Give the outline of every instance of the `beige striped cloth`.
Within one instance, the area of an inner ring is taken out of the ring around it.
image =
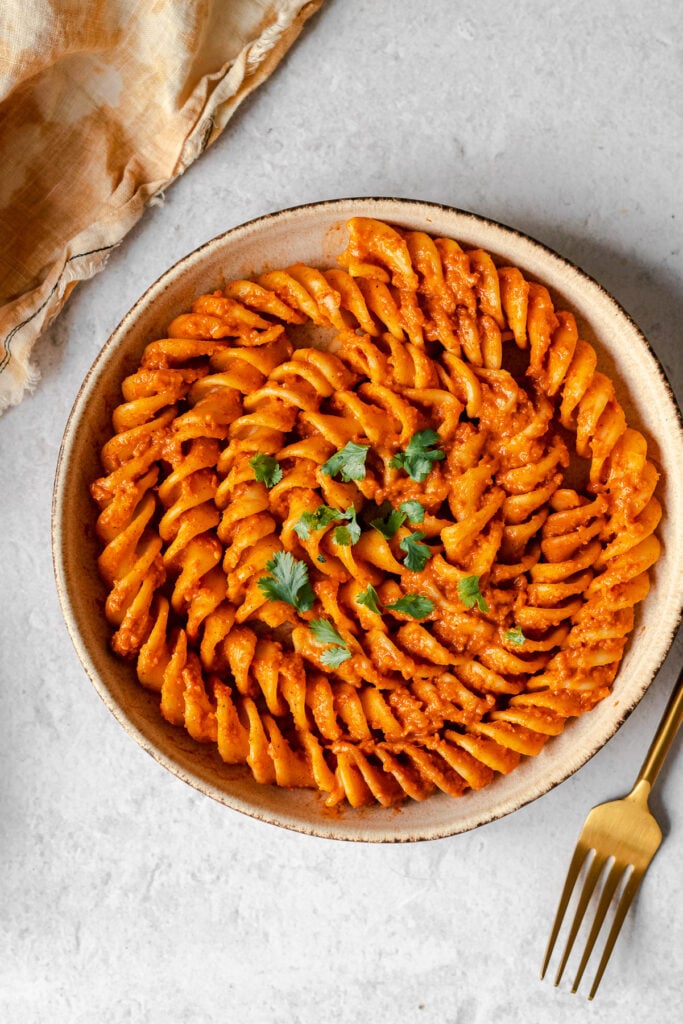
[[[141,216],[147,203],[173,181],[217,138],[241,101],[267,78],[322,0],[61,0],[2,0],[0,7],[0,411],[18,402],[37,380],[29,358],[36,339],[62,307],[73,287],[102,269],[109,254]]]

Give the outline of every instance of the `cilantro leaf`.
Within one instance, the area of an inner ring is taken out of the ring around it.
[[[441,448],[437,447],[440,442],[440,437],[435,431],[430,429],[417,432],[412,436],[405,450],[399,452],[391,458],[390,465],[394,468],[404,469],[409,476],[416,481],[421,482],[425,480],[432,468],[432,464],[445,458],[445,453]]]
[[[267,562],[265,567],[272,575],[262,577],[257,581],[257,585],[263,594],[270,600],[280,600],[290,604],[298,611],[303,612],[310,610],[315,600],[315,594],[309,580],[308,573],[308,568],[305,563],[294,558],[289,552],[279,551]]]
[[[253,468],[256,481],[264,483],[269,490],[283,479],[283,471],[276,459],[272,456],[264,454],[258,453],[249,460],[249,465]]]
[[[416,572],[421,572],[432,555],[431,549],[425,544],[421,543],[424,533],[419,530],[401,539],[399,547],[408,554],[404,561],[405,566],[410,570]]]
[[[371,611],[379,614],[380,610],[378,605],[379,599],[378,595],[374,587],[369,583],[366,590],[358,594],[355,599],[357,603],[366,607]]]
[[[308,540],[312,530],[318,530],[323,529],[335,521],[347,520],[350,525],[337,527],[334,532],[334,540],[340,545],[349,545],[357,542],[361,534],[361,527],[357,521],[355,507],[351,506],[344,512],[322,504],[313,512],[308,511],[304,512],[294,525],[293,529],[301,539]]]
[[[349,528],[345,526],[342,526],[335,529],[333,537],[335,542],[336,543],[341,546],[351,546],[354,542]]]
[[[504,640],[509,643],[513,644],[517,646],[523,645],[526,641],[526,637],[524,635],[521,627],[517,626],[504,633]]]
[[[355,506],[350,506],[345,513],[339,513],[340,518],[348,520],[349,525],[337,527],[334,532],[333,537],[336,543],[345,546],[357,543],[361,534],[361,528],[357,520]]]
[[[458,584],[458,596],[466,608],[471,608],[476,604],[479,610],[486,613],[490,610],[486,602],[479,589],[479,583],[480,577],[476,575],[472,575],[461,579]]]
[[[348,442],[344,447],[329,458],[321,467],[322,472],[326,475],[333,477],[341,473],[342,482],[364,479],[366,474],[365,462],[370,446],[359,445],[353,442]]]
[[[319,530],[324,528],[334,521],[343,518],[343,514],[337,510],[325,505],[320,505],[314,512],[305,511],[294,525],[293,529],[301,539],[305,540],[309,539],[311,530]]]
[[[380,517],[370,521],[371,526],[387,539],[392,539],[405,520],[407,515],[403,512],[395,509],[392,509],[384,519]]]
[[[335,668],[353,656],[347,647],[333,646],[326,649],[322,654],[320,659],[323,664],[328,667]]]
[[[316,640],[321,643],[330,643],[347,645],[335,627],[328,619],[315,619],[310,622],[310,628],[313,635]]]
[[[423,505],[419,501],[413,500],[415,501],[405,501],[400,505],[400,509],[405,515],[407,519],[410,523],[423,523],[425,516],[425,510]]]
[[[337,667],[352,656],[348,646],[333,624],[327,619],[316,619],[311,621],[310,626],[311,632],[318,643],[335,644],[321,654],[321,662],[329,667]]]
[[[387,610],[391,610],[408,615],[415,619],[421,619],[425,618],[433,611],[435,606],[433,601],[421,595],[413,594],[409,594],[403,596],[393,603],[385,606]]]

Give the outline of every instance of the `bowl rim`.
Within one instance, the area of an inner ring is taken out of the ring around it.
[[[269,810],[265,811],[214,785],[178,764],[171,755],[159,749],[142,731],[113,696],[92,661],[75,620],[64,559],[65,518],[62,514],[66,491],[66,473],[79,419],[112,353],[122,343],[144,309],[150,308],[163,297],[166,287],[221,245],[253,235],[273,224],[312,211],[335,211],[350,205],[360,208],[347,216],[374,216],[392,223],[391,208],[397,213],[393,221],[400,224],[402,210],[414,215],[428,211],[457,216],[482,229],[494,229],[536,251],[541,258],[557,262],[558,267],[568,268],[582,281],[601,294],[602,299],[626,321],[651,358],[659,383],[675,415],[675,436],[683,454],[683,414],[659,357],[634,319],[602,284],[571,260],[529,234],[489,217],[442,203],[398,197],[343,197],[307,202],[257,216],[225,230],[179,258],[151,283],[122,317],[96,355],[78,389],[63,432],[56,463],[51,506],[51,539],[53,568],[58,599],[68,633],[83,668],[102,701],[126,732],[156,761],[181,780],[225,806],[265,823],[319,838],[358,842],[389,843],[428,841],[466,832],[501,818],[533,802],[567,780],[588,762],[622,726],[651,686],[668,655],[683,618],[683,580],[679,589],[679,603],[662,644],[659,657],[647,680],[639,686],[630,703],[626,702],[610,720],[610,730],[605,729],[566,771],[557,772],[526,797],[509,799],[490,809],[476,814],[476,820],[461,827],[458,821],[401,834],[390,828],[391,811],[387,811],[387,830],[363,832],[362,813],[353,810],[355,831],[335,829],[335,819],[321,816],[317,823]],[[390,210],[373,211],[373,204]]]

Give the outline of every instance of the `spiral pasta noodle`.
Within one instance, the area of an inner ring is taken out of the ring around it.
[[[133,661],[141,684],[159,694],[162,716],[200,742],[213,744],[226,764],[247,766],[259,783],[317,789],[328,806],[423,800],[437,790],[456,797],[511,771],[609,693],[660,547],[655,532],[662,513],[645,438],[628,425],[611,380],[599,370],[594,347],[581,339],[573,313],[556,309],[547,289],[480,250],[365,218],[353,218],[336,268],[321,269],[295,264],[197,298],[143,354],[138,370],[124,379],[110,439],[102,449],[103,476],[90,487],[98,506],[99,570],[109,591],[105,607],[116,655]],[[297,329],[310,323],[334,338],[326,346],[297,345]]]

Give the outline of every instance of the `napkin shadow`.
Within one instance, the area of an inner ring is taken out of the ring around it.
[[[79,301],[85,297],[82,293],[86,290],[86,286],[92,282],[88,281],[81,284],[62,311],[57,316],[43,333],[39,339],[32,353],[31,359],[32,367],[38,372],[38,382],[35,390],[40,389],[42,385],[50,381],[59,374],[65,358],[68,338],[78,334],[77,326]],[[75,312],[75,320],[72,328],[71,323]]]

